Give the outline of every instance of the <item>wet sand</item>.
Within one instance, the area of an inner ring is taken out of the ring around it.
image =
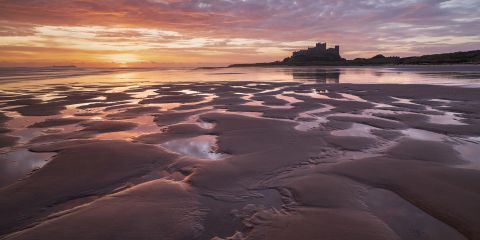
[[[133,85],[116,83],[67,85],[53,84],[22,90],[9,89],[0,92],[0,149],[3,153],[0,165],[0,239],[307,239],[480,239],[480,89],[450,86],[378,84],[323,84],[303,82],[267,82],[237,81],[233,82],[175,83]]]

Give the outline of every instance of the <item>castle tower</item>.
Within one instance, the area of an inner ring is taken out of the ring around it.
[[[327,48],[326,43],[322,43],[320,42],[316,44],[316,48],[323,50],[321,51],[326,51]]]
[[[300,50],[293,53],[289,61],[294,62],[296,61],[301,62],[325,61],[337,61],[342,60],[340,53],[340,46],[335,44],[335,47],[329,48],[327,50],[327,43],[320,42],[316,43],[315,47],[309,48],[304,50]]]

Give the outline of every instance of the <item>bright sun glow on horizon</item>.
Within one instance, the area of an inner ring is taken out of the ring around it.
[[[137,55],[133,54],[108,54],[110,55],[106,55],[102,58],[109,60],[114,63],[121,64],[119,65],[125,66],[129,64],[130,63],[140,62],[141,60]]]

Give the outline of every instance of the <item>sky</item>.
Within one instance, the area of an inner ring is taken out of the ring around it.
[[[0,66],[32,66],[73,65],[89,67],[147,67],[170,66],[222,66],[233,63],[248,63],[281,60],[289,55],[292,51],[308,47],[318,42],[327,42],[329,46],[340,45],[342,56],[348,59],[359,57],[370,57],[379,53],[391,56],[406,56],[480,49],[480,0],[238,0],[38,0],[0,0]]]

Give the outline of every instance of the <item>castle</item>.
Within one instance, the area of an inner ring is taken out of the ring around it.
[[[340,48],[337,44],[334,48],[327,48],[327,43],[317,43],[315,47],[304,50],[297,51],[293,53],[291,57],[284,60],[284,61],[295,62],[320,61],[341,61],[345,60],[340,56]]]

